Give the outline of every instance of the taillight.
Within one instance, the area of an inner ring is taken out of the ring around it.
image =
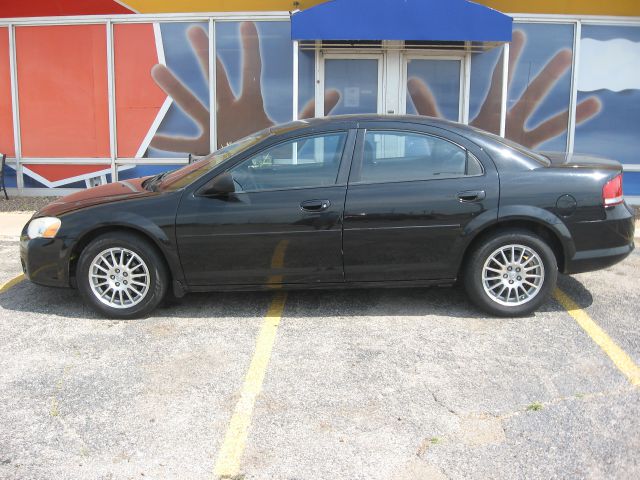
[[[609,181],[604,185],[602,193],[605,206],[612,206],[617,205],[623,203],[622,175],[620,174]]]

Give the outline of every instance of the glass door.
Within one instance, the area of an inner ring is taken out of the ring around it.
[[[443,118],[454,121],[463,121],[463,88],[464,78],[462,58],[452,57],[429,57],[417,55],[404,55],[403,81],[405,102],[404,106],[406,114],[417,114]]]
[[[383,54],[326,54],[323,58],[323,75],[321,75],[324,84],[322,88],[323,95],[324,115],[375,113],[382,113],[382,99],[383,71],[382,64]]]
[[[431,53],[403,52],[399,49],[376,53],[360,52],[321,53],[316,86],[316,116],[326,116],[344,114],[381,113],[394,114],[415,114],[438,117],[454,121],[464,121],[464,65],[463,56],[444,56]]]

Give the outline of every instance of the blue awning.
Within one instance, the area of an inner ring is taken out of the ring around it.
[[[293,14],[291,18],[291,35],[293,40],[384,40],[506,42],[511,41],[512,27],[512,18],[493,9],[465,0],[333,0]]]

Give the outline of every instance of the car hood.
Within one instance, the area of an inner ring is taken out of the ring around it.
[[[132,199],[158,195],[158,193],[146,190],[142,185],[143,181],[149,177],[144,177],[111,183],[100,186],[87,189],[61,198],[50,203],[46,206],[36,213],[35,217],[50,216],[56,216],[73,211],[97,205]]]
[[[550,167],[569,168],[584,168],[593,169],[616,170],[622,170],[621,164],[617,161],[605,158],[590,155],[570,153],[560,152],[541,152],[551,163]]]

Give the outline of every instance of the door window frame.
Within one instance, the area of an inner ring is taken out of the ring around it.
[[[481,160],[481,155],[467,144],[467,142],[460,141],[456,138],[451,138],[443,135],[442,131],[439,132],[428,127],[424,129],[416,128],[417,124],[394,125],[384,124],[377,126],[363,126],[357,130],[357,136],[351,163],[352,164],[348,180],[348,187],[357,186],[389,184],[439,181],[466,178],[482,177],[487,175],[487,165],[486,160]],[[408,180],[374,181],[361,181],[361,174],[364,156],[364,145],[367,132],[379,132],[392,132],[405,133],[419,135],[425,135],[442,139],[451,143],[462,149],[476,160],[481,167],[481,173],[473,175],[451,176],[436,178]]]
[[[231,170],[243,162],[271,148],[287,142],[294,142],[300,139],[311,137],[325,136],[335,134],[342,134],[346,135],[340,159],[336,179],[333,184],[321,186],[310,186],[249,190],[239,192],[235,192],[236,195],[280,191],[331,188],[338,186],[346,187],[352,162],[354,158],[357,135],[357,129],[345,125],[323,130],[313,130],[302,132],[296,135],[289,135],[278,140],[259,145],[238,154],[237,158],[230,159],[229,163],[225,162],[208,175],[205,180],[198,182],[194,182],[191,186],[193,195],[197,197],[206,197],[199,194],[204,188],[218,176]]]

